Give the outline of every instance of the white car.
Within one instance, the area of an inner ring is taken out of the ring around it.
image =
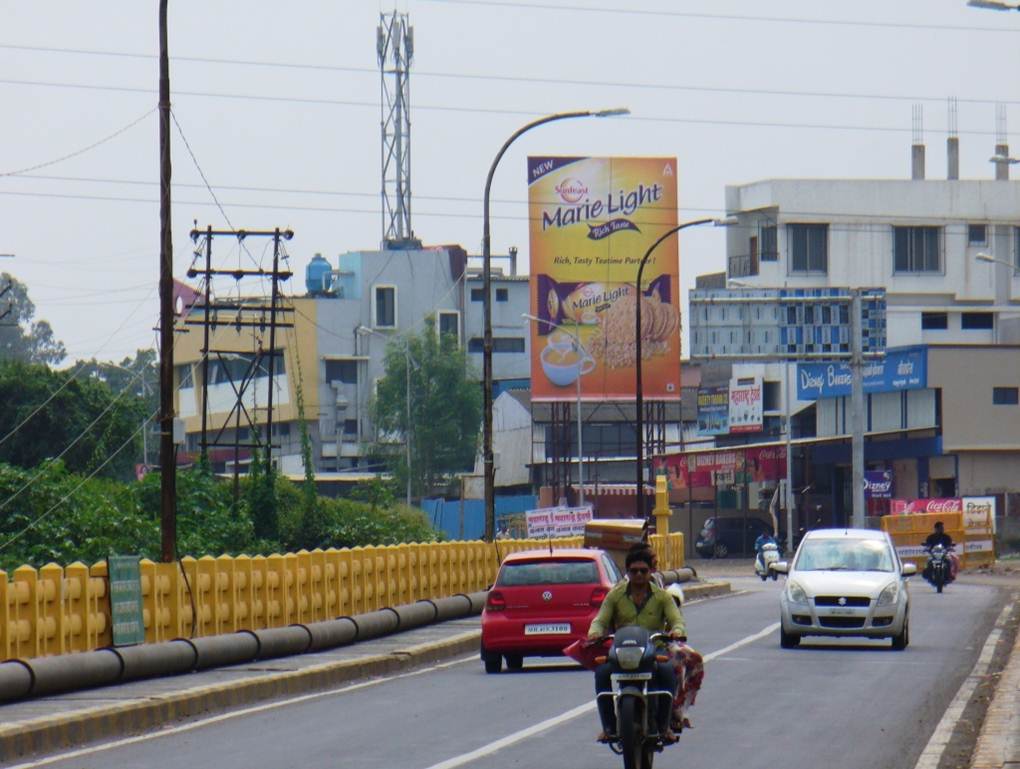
[[[782,561],[773,565],[774,570],[788,575],[781,597],[780,645],[784,648],[795,648],[803,636],[863,636],[873,638],[892,638],[892,649],[901,650],[909,644],[909,595],[906,578],[916,573],[916,567],[910,563],[902,564],[888,533],[867,529],[817,529],[806,533],[791,564]]]

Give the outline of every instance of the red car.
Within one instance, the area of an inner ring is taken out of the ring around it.
[[[487,673],[499,673],[505,657],[509,670],[521,669],[524,656],[560,656],[564,647],[576,640],[586,637],[590,624],[610,589],[623,577],[614,562],[604,551],[596,549],[546,549],[509,554],[503,561],[482,613],[481,657]]]

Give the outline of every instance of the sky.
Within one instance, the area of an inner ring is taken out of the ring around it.
[[[519,127],[544,113],[627,106],[630,117],[563,121],[538,128],[518,140],[498,165],[492,192],[492,252],[517,246],[527,269],[526,157],[532,155],[677,157],[681,220],[724,215],[724,186],[771,178],[909,178],[912,107],[923,104],[928,178],[944,178],[948,97],[957,98],[962,178],[992,178],[996,103],[1006,103],[1012,154],[1020,147],[1020,13],[969,8],[964,0],[780,0],[752,3],[729,0],[457,0],[303,0],[287,4],[265,0],[169,0],[169,47],[171,55],[174,273],[182,279],[193,259],[192,228],[293,229],[287,249],[295,279],[286,292],[303,294],[305,265],[318,252],[335,262],[339,253],[378,248],[382,237],[380,103],[376,35],[381,13],[408,13],[415,45],[410,81],[412,228],[425,244],[461,243],[471,253],[481,252],[481,199],[487,170],[501,144]],[[0,267],[27,285],[38,319],[46,319],[69,352],[64,365],[90,358],[115,361],[156,345],[159,307],[158,1],[0,0],[0,99],[0,254],[13,254]],[[698,274],[724,269],[724,232],[694,227],[680,236],[683,296]],[[265,244],[249,239],[247,253],[225,238],[213,247],[217,265],[271,266]],[[214,286],[219,297],[238,292],[229,278]],[[258,295],[268,288],[250,280],[241,293]]]

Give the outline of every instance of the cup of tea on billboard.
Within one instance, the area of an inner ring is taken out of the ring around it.
[[[549,342],[540,355],[543,371],[550,382],[557,386],[564,387],[574,384],[579,377],[591,372],[595,367],[595,362],[592,357],[578,347],[568,339],[565,345],[561,339],[550,334]]]

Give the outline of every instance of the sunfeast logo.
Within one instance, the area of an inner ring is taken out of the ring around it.
[[[587,187],[573,179],[567,179],[555,189],[565,203],[576,197],[574,202],[542,212],[542,230],[566,227],[571,225],[609,217],[631,216],[641,206],[656,203],[662,199],[663,189],[659,183],[648,186],[641,184],[631,190],[620,190],[603,198],[591,200],[586,197]],[[620,227],[620,229],[638,229],[633,227]]]

